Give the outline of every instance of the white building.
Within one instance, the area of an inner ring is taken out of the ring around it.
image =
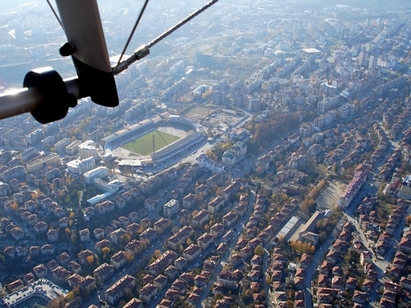
[[[95,162],[94,157],[88,157],[88,158],[81,160],[83,159],[78,159],[71,161],[67,163],[67,167],[69,172],[75,174],[82,174],[95,168]]]
[[[50,281],[45,279],[40,279],[19,290],[8,295],[2,298],[2,300],[4,307],[10,307],[25,306],[29,303],[24,303],[32,298],[41,298],[48,303],[60,297],[64,298],[68,294],[64,290]]]
[[[102,178],[106,176],[108,176],[109,173],[107,168],[105,167],[99,166],[101,167],[98,167],[89,171],[88,171],[83,175],[85,180],[87,184],[91,183],[94,178]]]
[[[123,183],[117,179],[114,180],[110,182],[107,182],[97,177],[98,178],[94,178],[94,185],[98,186],[101,189],[107,192],[113,193],[116,192],[122,188],[123,188]]]
[[[247,149],[247,145],[243,142],[238,142],[233,145],[232,149],[235,153],[237,157],[246,155]]]
[[[170,218],[178,212],[180,203],[178,200],[172,199],[171,200],[164,204],[163,207],[163,211],[165,216],[169,218]]]
[[[92,157],[97,159],[98,158],[97,151],[97,147],[95,146],[95,142],[91,140],[88,140],[78,146],[79,148],[79,155],[81,159]]]
[[[401,184],[401,186],[399,190],[399,194],[398,195],[402,198],[409,199],[407,200],[411,199],[411,175],[407,175],[403,180]]]
[[[170,73],[173,75],[179,75],[184,73],[185,71],[185,64],[184,60],[180,60],[174,64],[170,69]]]
[[[236,161],[236,153],[232,150],[231,149],[224,152],[222,158],[222,162],[228,165],[231,165],[235,163]]]
[[[211,159],[206,155],[204,154],[202,154],[198,156],[197,159],[201,168],[205,168],[209,170],[214,173],[224,173],[225,171],[224,166],[223,166],[217,162],[216,162]]]
[[[81,141],[80,140],[76,140],[67,145],[66,150],[66,154],[68,155],[72,155],[76,154],[79,150],[79,146],[81,143]]]

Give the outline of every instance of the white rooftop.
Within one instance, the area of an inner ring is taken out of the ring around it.
[[[63,289],[46,279],[41,279],[34,282],[29,285],[22,288],[8,295],[2,299],[4,303],[7,307],[11,307],[17,304],[20,304],[33,297],[37,296],[50,301],[56,298],[62,296],[64,297],[68,294]]]

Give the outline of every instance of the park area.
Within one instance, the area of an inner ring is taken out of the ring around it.
[[[174,142],[181,138],[179,137],[159,130],[155,130],[150,132],[145,135],[122,146],[122,148],[135,153],[145,156],[153,153],[153,137],[154,139],[154,151],[157,151]]]

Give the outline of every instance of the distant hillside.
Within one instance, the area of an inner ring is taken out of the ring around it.
[[[373,10],[396,9],[406,10],[411,9],[411,1],[395,0],[389,0],[391,1],[383,0],[302,0],[296,1],[302,4],[310,6],[322,6],[322,5],[326,6],[338,4],[344,4],[357,7],[363,7],[368,8]]]
[[[28,10],[28,8],[41,7],[46,7],[46,2],[40,1],[36,1],[18,0],[15,0],[11,1],[0,1],[0,15],[5,14],[12,12],[17,12],[21,11],[21,6],[25,6],[24,10]]]

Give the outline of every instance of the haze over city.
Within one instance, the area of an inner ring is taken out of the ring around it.
[[[29,112],[0,121],[0,307],[136,307],[406,307],[411,297],[411,174],[410,159],[411,149],[410,106],[411,4],[400,1],[247,1],[221,0],[151,48],[150,54],[114,77],[120,105],[104,108],[85,96],[60,120],[40,125]],[[68,41],[62,28],[46,2],[18,0],[0,4],[0,95],[22,86],[25,74],[36,68],[50,66],[64,78],[77,76],[73,60],[59,55],[59,48]],[[136,48],[147,43],[208,2],[198,1],[151,1],[124,55],[126,59]],[[144,1],[98,1],[108,54],[114,67],[141,9]]]

